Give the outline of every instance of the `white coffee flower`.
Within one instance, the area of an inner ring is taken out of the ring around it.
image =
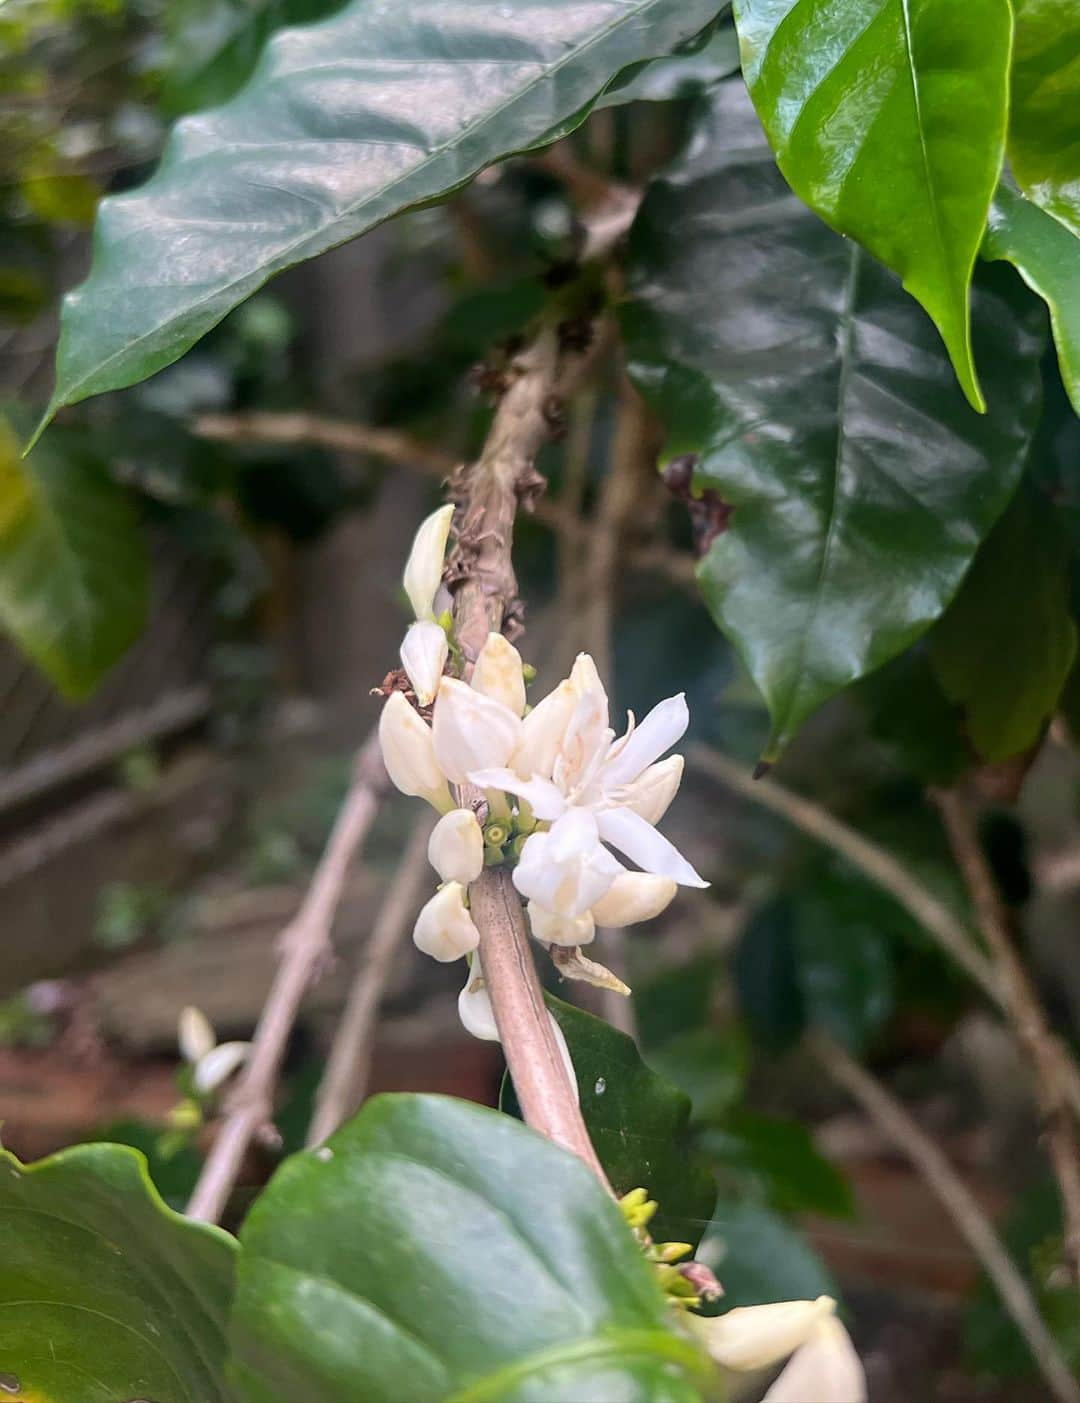
[[[609,928],[620,928],[654,919],[668,907],[677,891],[677,884],[673,879],[642,872],[626,872],[617,876],[609,889],[592,908],[592,915],[597,925]]]
[[[438,690],[433,716],[434,751],[438,764],[447,778],[457,784],[466,783],[472,771],[489,765],[504,766],[519,743],[522,721],[507,707],[455,678],[443,677]]]
[[[470,809],[456,808],[444,815],[435,826],[429,839],[428,852],[429,860],[443,882],[455,882],[466,886],[478,878],[483,868],[484,860],[484,847],[483,832],[475,815]]]
[[[479,942],[479,934],[465,904],[465,889],[459,882],[449,882],[438,890],[421,909],[413,930],[413,941],[420,950],[441,962],[453,961],[475,950]]]
[[[401,661],[418,700],[423,707],[429,705],[435,696],[449,655],[449,649],[446,634],[440,625],[430,620],[414,622],[407,631],[400,650]]]
[[[569,809],[547,832],[533,833],[525,843],[520,860],[513,874],[513,882],[519,892],[545,910],[566,918],[581,917],[608,891],[616,877],[626,869],[600,844],[597,822],[591,810],[584,808]]]
[[[436,758],[432,730],[400,692],[394,692],[386,701],[379,720],[378,734],[383,761],[391,781],[404,794],[423,798],[440,812],[445,812],[454,807],[446,780]]]
[[[532,934],[539,941],[547,945],[580,946],[591,942],[595,935],[595,921],[592,913],[588,911],[578,917],[567,917],[543,908],[534,901],[529,901],[527,909]]]
[[[500,633],[491,632],[477,657],[471,681],[472,688],[501,703],[519,717],[524,713],[526,702],[526,689],[522,659],[517,649]]]
[[[434,620],[434,600],[441,582],[447,541],[454,510],[453,506],[447,505],[437,510],[424,520],[416,533],[404,571],[403,584],[417,620]]]

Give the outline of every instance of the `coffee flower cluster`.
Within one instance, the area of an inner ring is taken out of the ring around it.
[[[514,885],[525,900],[532,935],[557,955],[562,970],[602,978],[607,974],[589,960],[565,958],[593,940],[597,926],[623,927],[655,917],[669,905],[679,884],[704,888],[707,884],[657,827],[682,780],[683,757],[660,758],[684,735],[690,717],[682,694],[665,700],[618,738],[609,723],[609,701],[591,657],[580,654],[569,676],[533,707],[527,706],[527,670],[516,648],[500,634],[490,633],[467,682],[447,668],[453,654],[450,615],[435,613],[453,508],[436,511],[418,529],[403,582],[415,614],[400,651],[412,693],[392,691],[380,719],[379,734],[386,770],[399,791],[425,799],[441,814],[430,839],[429,856],[442,884],[417,919],[413,940],[422,951],[442,961],[470,957],[470,977],[459,1001],[463,1022],[479,1036],[496,1036],[477,958],[479,935],[469,912],[467,889],[487,865],[512,864]],[[468,785],[485,792],[483,804],[460,807],[450,791]],[[630,870],[612,849],[635,866]]]

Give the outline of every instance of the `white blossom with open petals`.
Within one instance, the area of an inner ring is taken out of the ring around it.
[[[567,809],[549,831],[535,833],[525,842],[520,860],[512,876],[517,891],[546,911],[571,919],[582,916],[608,891],[616,877],[626,869],[600,844],[596,818],[588,808]]]

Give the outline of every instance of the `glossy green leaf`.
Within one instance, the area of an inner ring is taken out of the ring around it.
[[[122,1146],[101,1144],[78,1146],[26,1168],[0,1151],[0,1241],[3,1245],[3,1270],[0,1274],[0,1377],[14,1376],[19,1385],[4,1392],[28,1403],[125,1403],[152,1399],[156,1403],[231,1403],[224,1379],[226,1325],[233,1283],[234,1243],[223,1231],[183,1220],[165,1207],[152,1189],[141,1154]]]
[[[243,1403],[341,1403],[345,1398],[379,1403],[539,1403],[562,1397],[581,1403],[693,1403],[712,1374],[693,1345],[670,1329],[670,1310],[620,1213],[582,1164],[507,1116],[441,1096],[381,1096],[321,1149],[296,1155],[279,1170],[245,1222],[232,1333],[232,1373]]]
[[[1007,260],[1015,266],[1027,284],[1045,300],[1049,310],[1062,378],[1076,412],[1080,415],[1080,238],[1029,199],[1003,184],[995,196],[981,252],[984,258]]]
[[[1011,105],[1008,152],[1013,173],[1027,194],[1080,237],[1080,25],[1074,0],[1014,0],[1016,29],[1011,81]]]
[[[769,1205],[783,1213],[810,1212],[836,1217],[851,1217],[855,1207],[849,1183],[842,1173],[817,1150],[809,1130],[798,1121],[739,1110],[705,1132],[702,1145],[717,1164],[724,1184],[730,1180],[753,1186]]]
[[[857,684],[853,694],[868,715],[871,733],[893,753],[901,765],[924,784],[947,787],[972,765],[972,753],[964,738],[960,710],[947,699],[932,665],[926,640],[921,641]]]
[[[111,480],[101,465],[82,456],[71,438],[43,445],[23,460],[13,431],[0,419],[0,623],[66,696],[84,697],[138,636],[145,621],[148,596],[148,562],[130,494]]]
[[[701,115],[686,154],[649,190],[631,236],[631,303],[623,310],[633,375],[668,430],[668,451],[700,453],[697,482],[735,507],[729,523],[698,568],[701,587],[719,627],[732,639],[769,707],[774,731],[767,755],[773,759],[820,704],[912,643],[946,607],[982,538],[1014,490],[1038,418],[1042,313],[1005,268],[981,267],[974,300],[975,336],[982,353],[991,410],[981,417],[966,405],[933,329],[890,274],[852,242],[835,235],[787,191],[739,83],[720,83]]]
[[[686,51],[651,61],[639,69],[632,70],[615,81],[598,100],[596,106],[600,108],[622,105],[632,102],[665,102],[694,96],[704,89],[738,71],[740,62],[736,32],[728,24],[711,30],[705,42],[692,45]]]
[[[340,14],[318,25],[281,31],[270,41],[251,81],[230,104],[178,122],[156,175],[143,187],[102,202],[89,281],[65,299],[55,390],[49,412],[98,392],[133,384],[169,364],[275,273],[345,241],[410,207],[447,195],[492,162],[574,127],[616,71],[666,53],[701,30],[716,15],[716,0],[517,0],[478,8],[467,0],[354,0]]]
[[[658,1240],[697,1243],[712,1213],[717,1191],[709,1165],[698,1149],[690,1128],[691,1098],[644,1063],[632,1039],[599,1018],[549,995],[546,999],[566,1038],[577,1076],[581,1109],[594,1147],[608,1177],[618,1194],[643,1186],[660,1206],[650,1230]],[[507,1076],[502,1099],[505,1110],[519,1114],[511,1082]]]
[[[938,327],[969,401],[982,408],[970,336],[969,286],[991,199],[1001,171],[1006,133],[1011,26],[1010,0],[841,0],[824,8],[817,0],[736,0],[734,7],[747,83],[782,170],[795,192],[834,228],[852,237],[902,276],[905,287],[920,301]]]
[[[967,733],[976,752],[989,762],[1001,761],[1021,753],[1035,743],[1056,708],[1076,653],[1077,637],[1070,609],[1067,543],[1051,509],[1037,491],[1026,488],[1019,493],[979,551],[959,593],[930,636],[936,671],[949,698],[963,707]]]
[[[816,1253],[782,1216],[759,1204],[743,1200],[721,1199],[697,1255],[719,1277],[725,1293],[715,1314],[736,1307],[793,1299],[814,1299],[821,1294],[839,1296],[837,1285]]]

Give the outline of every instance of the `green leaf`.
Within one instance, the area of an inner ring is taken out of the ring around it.
[[[972,754],[963,737],[961,712],[946,697],[932,665],[925,639],[913,646],[858,683],[853,694],[869,715],[871,733],[894,753],[900,763],[925,785],[950,786],[972,765]]]
[[[152,1188],[142,1155],[124,1146],[81,1145],[25,1168],[11,1155],[0,1151],[0,1239],[3,1243],[3,1270],[0,1274],[0,1375],[17,1378],[16,1395],[30,1403],[123,1403],[150,1398],[159,1403],[231,1403],[224,1381],[225,1329],[233,1283],[234,1242],[223,1231],[186,1221],[166,1208]]]
[[[722,1283],[725,1293],[720,1303],[721,1310],[776,1301],[817,1298],[820,1294],[839,1296],[836,1283],[815,1252],[783,1217],[757,1204],[732,1200],[721,1200],[696,1256],[712,1269]]]
[[[1015,266],[1026,283],[1047,302],[1062,378],[1076,412],[1080,415],[1080,239],[1040,207],[1003,183],[996,194],[981,252],[984,258],[1007,260]]]
[[[545,998],[566,1038],[576,1072],[582,1113],[597,1155],[614,1189],[620,1194],[643,1186],[660,1205],[650,1230],[657,1240],[697,1243],[711,1215],[717,1192],[709,1165],[696,1146],[690,1127],[691,1101],[685,1093],[646,1066],[631,1039],[604,1021],[549,995]],[[513,1115],[520,1114],[509,1075],[504,1082],[501,1104]]]
[[[596,102],[597,109],[635,102],[665,102],[694,96],[714,83],[739,71],[738,41],[734,29],[727,25],[711,29],[705,42],[693,44],[685,51],[652,61],[617,78]]]
[[[975,408],[983,408],[972,352],[969,312],[971,274],[1004,158],[1012,23],[1009,0],[841,0],[824,8],[817,0],[734,0],[744,75],[782,171],[796,193],[835,229],[854,238],[903,277],[904,285],[924,306],[941,333],[967,397]]]
[[[797,1121],[741,1110],[725,1118],[723,1124],[705,1131],[703,1146],[716,1161],[725,1179],[733,1176],[755,1185],[770,1206],[783,1213],[810,1212],[842,1218],[854,1215],[854,1201],[848,1180],[818,1151],[807,1128]]]
[[[0,418],[0,622],[65,695],[74,698],[86,696],[141,632],[146,616],[149,585],[148,561],[130,494],[112,481],[99,464],[82,457],[69,438],[45,445],[23,460],[12,429]]]
[[[1080,60],[1078,16],[1074,0],[1014,0],[1016,29],[1011,81],[1011,108],[1008,145],[1010,163],[1017,181],[1028,195],[1080,237]]]
[[[667,427],[669,451],[700,453],[697,481],[734,507],[730,522],[699,566],[699,580],[714,618],[734,643],[768,705],[774,729],[767,756],[773,759],[817,706],[912,643],[942,611],[959,585],[976,547],[1013,492],[1038,418],[1042,311],[1006,269],[982,266],[974,302],[976,339],[982,349],[991,408],[983,417],[966,406],[935,333],[892,276],[851,242],[832,233],[787,191],[739,83],[714,88],[686,152],[648,192],[631,237],[631,303],[623,312],[633,375]]]
[[[980,549],[961,590],[930,636],[935,668],[948,697],[964,708],[967,733],[976,751],[989,762],[1002,761],[1025,751],[1036,742],[1055,709],[1076,654],[1077,638],[1070,611],[1067,543],[1050,507],[1035,489],[1023,488]]]
[[[794,948],[796,972],[808,1023],[824,1029],[847,1047],[860,1050],[892,1012],[894,1002],[893,963],[887,933],[877,914],[884,906],[892,916],[893,904],[863,884],[853,885],[842,877],[827,877],[795,895]]]
[[[249,85],[226,106],[182,120],[175,128],[158,171],[144,187],[104,201],[99,212],[92,269],[88,281],[65,300],[55,390],[46,421],[61,405],[137,382],[172,362],[275,273],[346,241],[409,208],[446,196],[493,161],[554,137],[578,124],[614,72],[664,53],[699,32],[716,13],[716,0],[511,0],[478,9],[466,0],[354,0],[340,14],[315,26],[281,31],[270,41]]]
[[[345,1398],[378,1403],[538,1403],[565,1397],[579,1403],[693,1403],[711,1372],[693,1345],[670,1329],[670,1308],[616,1207],[581,1163],[505,1115],[436,1096],[380,1096],[321,1150],[303,1152],[283,1164],[245,1222],[232,1333],[232,1373],[243,1403],[341,1403]]]

